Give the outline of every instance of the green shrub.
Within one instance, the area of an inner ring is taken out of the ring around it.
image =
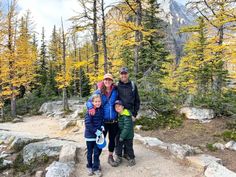
[[[224,131],[222,134],[223,139],[226,141],[232,140],[236,141],[236,131],[234,130],[226,130],[228,131]]]
[[[213,152],[217,150],[217,148],[212,145],[214,144],[208,143],[206,146],[208,150],[213,151]]]
[[[154,130],[160,128],[166,128],[166,127],[170,128],[174,128],[179,127],[181,126],[183,122],[183,118],[181,117],[177,117],[173,115],[169,115],[171,116],[159,116],[155,118],[141,117],[140,119],[136,120],[135,124],[138,125],[142,125],[142,130]]]

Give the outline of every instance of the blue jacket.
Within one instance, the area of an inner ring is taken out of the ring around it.
[[[109,98],[105,95],[101,93],[101,91],[99,89],[94,92],[93,94],[100,94],[102,99],[102,106],[104,110],[104,121],[111,121],[117,119],[117,112],[115,110],[115,101],[117,100],[118,96],[118,92],[116,87],[115,86],[112,90]],[[88,110],[93,108],[93,106],[92,102],[91,98],[87,101],[86,105]]]
[[[85,138],[93,139],[94,137],[94,141],[96,137],[95,133],[97,129],[100,130],[101,130],[101,126],[105,125],[104,124],[103,117],[103,109],[101,108],[97,108],[94,116],[90,116],[87,111],[85,118],[85,132],[84,134]]]

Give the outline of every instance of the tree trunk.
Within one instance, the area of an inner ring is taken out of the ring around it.
[[[76,34],[73,34],[72,38],[73,42],[74,54],[74,62],[78,61],[77,60],[77,43],[76,39],[77,41],[76,36],[77,38]],[[74,95],[77,95],[77,79],[78,81],[77,74],[77,70],[75,67],[73,72],[74,78],[73,86],[74,90],[73,88]]]
[[[107,52],[106,37],[106,23],[105,19],[104,4],[104,0],[101,1],[102,17],[102,38],[103,36],[102,40],[104,53],[104,73],[108,73],[108,59]]]
[[[94,53],[94,57],[95,73],[95,77],[99,76],[98,75],[98,70],[99,58],[98,49],[99,51],[98,46],[98,41],[97,26],[97,0],[94,0],[93,3],[93,43]]]
[[[16,117],[16,97],[14,93],[11,95],[11,117],[14,118]],[[14,92],[16,88],[14,86],[12,89],[13,93]]]
[[[134,75],[136,80],[137,80],[139,69],[139,55],[141,47],[142,37],[142,32],[138,30],[136,30],[135,33],[135,41],[134,58]],[[141,26],[142,20],[142,7],[141,0],[136,0],[137,7],[136,10],[136,27]]]
[[[80,96],[82,99],[82,68],[80,65],[79,72],[79,90]],[[79,62],[83,61],[82,60],[81,55],[81,49],[79,49]]]
[[[62,27],[62,37],[63,53],[63,75],[65,81],[66,73],[66,45],[65,36],[63,24],[62,20],[61,19]],[[67,94],[67,90],[65,86],[64,85],[63,92],[63,107],[64,111],[68,111],[69,109]]]

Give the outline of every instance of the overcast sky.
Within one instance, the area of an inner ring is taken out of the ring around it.
[[[79,8],[78,0],[18,0],[19,5],[22,10],[21,12],[24,12],[29,9],[31,11],[33,18],[36,23],[36,31],[40,33],[43,25],[45,28],[45,33],[47,37],[50,36],[52,31],[53,25],[60,26],[60,22],[61,18],[62,17],[65,22],[64,21],[66,29],[70,26],[70,22],[67,21],[67,19],[77,14],[76,13],[75,11],[80,11],[80,6]],[[118,2],[118,0],[105,0],[105,4],[107,5]],[[187,1],[185,0],[175,0],[178,2],[183,4]]]

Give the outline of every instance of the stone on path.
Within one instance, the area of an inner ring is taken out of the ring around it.
[[[70,145],[70,144],[74,145],[79,148],[78,144],[74,142],[65,140],[50,139],[50,140],[43,141],[29,144],[24,147],[23,150],[23,157],[24,163],[29,164],[32,160],[36,160],[40,159],[44,156],[53,157],[58,157],[62,148],[63,145]]]
[[[76,162],[77,160],[78,149],[75,145],[65,144],[67,145],[63,145],[62,149],[61,149],[59,158],[59,162]]]
[[[205,174],[206,177],[236,177],[236,173],[234,173],[234,172],[230,170],[218,163],[214,162],[212,162],[212,163],[208,165],[207,169],[206,169],[204,174]]]
[[[234,141],[230,141],[224,145],[226,146],[225,147],[228,149],[236,151],[236,142]]]
[[[50,166],[46,168],[46,172],[47,170],[45,177],[75,177],[75,165],[72,163],[65,163],[54,161]]]
[[[203,169],[213,162],[216,162],[222,164],[222,160],[213,156],[205,154],[200,154],[202,155],[190,156],[185,158],[190,162],[190,163],[195,165],[196,166]]]

